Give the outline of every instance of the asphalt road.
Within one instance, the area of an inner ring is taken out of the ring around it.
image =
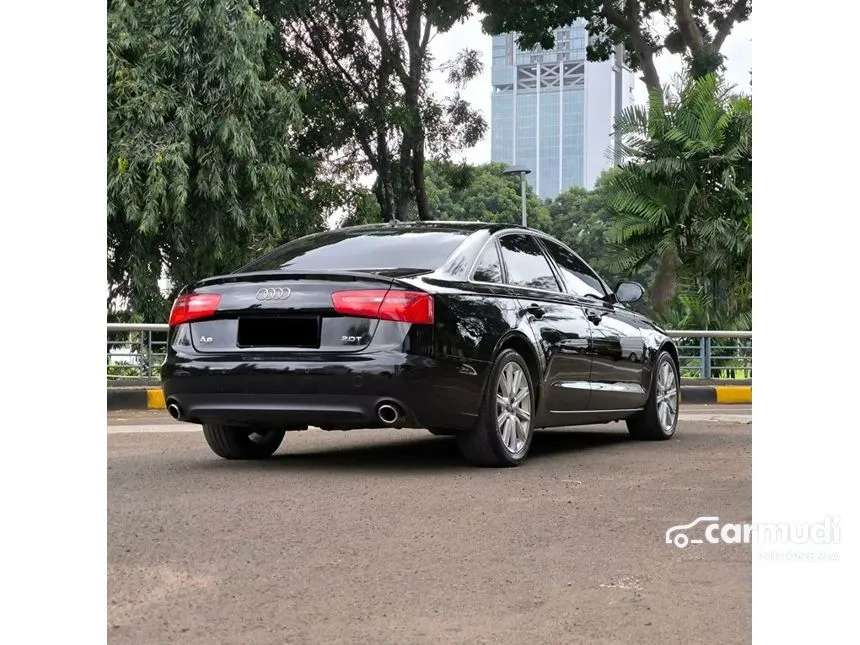
[[[710,514],[732,523],[751,520],[751,428],[749,406],[687,406],[674,441],[655,443],[633,442],[621,424],[538,432],[527,464],[513,470],[476,469],[463,464],[453,440],[411,430],[289,433],[276,456],[265,462],[227,462],[212,455],[196,427],[171,421],[164,412],[110,413],[108,432],[108,638],[112,644],[182,644],[439,643],[565,644],[570,643],[748,643],[751,638],[751,550],[747,545],[691,545],[682,550],[664,543],[667,528]]]

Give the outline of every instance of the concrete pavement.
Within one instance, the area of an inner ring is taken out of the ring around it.
[[[289,433],[276,456],[265,462],[227,462],[212,455],[197,427],[172,421],[163,411],[113,412],[108,417],[108,636],[116,644],[409,643],[749,643],[751,622],[751,551],[747,545],[696,545],[680,550],[664,543],[666,529],[708,514],[739,523],[751,519],[751,422],[749,406],[686,406],[674,441],[655,443],[631,442],[622,423],[537,433],[528,463],[513,470],[478,469],[464,465],[452,440],[417,430],[373,430]]]

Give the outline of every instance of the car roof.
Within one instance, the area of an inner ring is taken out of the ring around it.
[[[433,221],[399,221],[377,224],[369,224],[346,227],[340,230],[360,231],[365,230],[394,229],[401,230],[405,232],[434,231],[444,231],[468,233],[484,230],[494,233],[501,230],[516,228],[524,230],[532,230],[515,224],[473,221],[451,221],[435,220]]]

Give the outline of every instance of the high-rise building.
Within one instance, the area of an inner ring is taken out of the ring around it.
[[[634,76],[628,68],[616,66],[615,57],[606,62],[586,62],[587,33],[583,21],[555,32],[555,50],[520,50],[516,43],[516,33],[493,36],[491,130],[491,161],[525,166],[533,172],[526,178],[541,198],[552,198],[573,186],[592,188],[602,172],[614,164],[613,125],[616,113],[633,102]]]

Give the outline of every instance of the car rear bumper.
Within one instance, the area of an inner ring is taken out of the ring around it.
[[[461,431],[473,428],[480,405],[484,373],[472,365],[388,351],[307,357],[300,360],[280,360],[259,356],[254,360],[241,360],[229,355],[172,355],[162,368],[162,386],[166,403],[178,406],[181,419],[189,422],[272,427],[295,429],[313,425],[327,429],[346,429],[384,426],[378,415],[379,405],[393,403],[402,410],[404,417],[396,426],[441,428]]]

